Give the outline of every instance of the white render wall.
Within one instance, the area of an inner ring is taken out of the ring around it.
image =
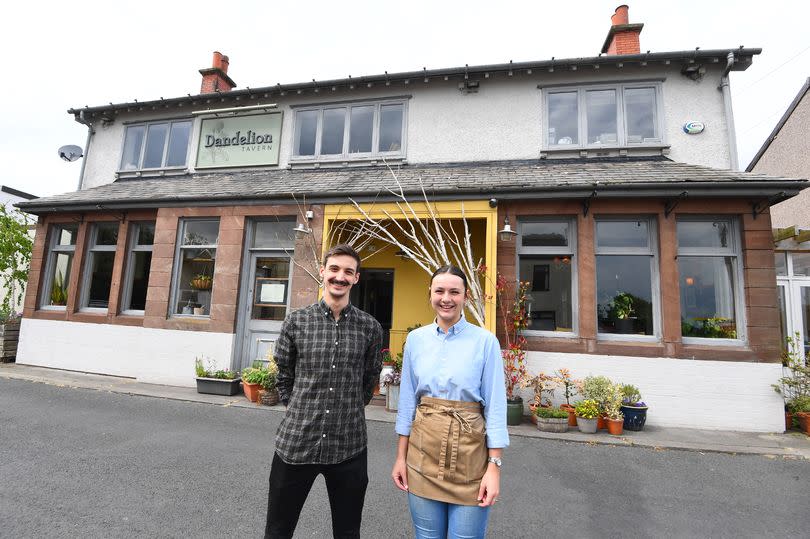
[[[518,72],[512,77],[493,75],[489,78],[472,77],[481,81],[478,93],[462,94],[458,89],[458,80],[413,80],[407,85],[401,84],[344,90],[283,96],[273,95],[260,102],[275,103],[283,114],[279,167],[284,168],[289,164],[292,146],[294,111],[290,106],[357,101],[374,98],[409,96],[406,135],[406,160],[412,164],[445,162],[538,159],[542,148],[542,92],[537,86],[548,87],[575,84],[595,84],[637,81],[662,81],[665,142],[671,145],[670,158],[677,161],[719,168],[729,168],[729,153],[722,95],[717,89],[721,73],[719,67],[709,65],[707,72],[700,81],[693,81],[679,74],[680,67],[673,64],[669,70],[659,66],[617,68],[604,65],[599,71],[583,67],[575,72],[533,73]],[[120,163],[126,122],[189,117],[191,109],[200,110],[212,105],[197,105],[158,111],[117,115],[115,123],[105,126],[99,121],[87,152],[84,183],[85,188],[111,183]],[[189,170],[193,171],[201,119],[197,116],[193,129],[193,138],[189,153]],[[707,129],[699,135],[687,135],[681,129],[686,121],[702,121]]]
[[[20,339],[16,362],[22,364],[101,374],[130,377],[142,382],[190,387],[195,385],[194,361],[197,356],[213,360],[218,368],[230,368],[234,338],[234,334],[169,330],[115,325],[32,319],[22,319]]]
[[[541,352],[528,352],[527,357],[527,371],[533,375],[542,372],[550,374],[561,368],[568,368],[574,378],[582,379],[590,375],[605,375],[615,382],[628,383],[638,387],[648,407],[647,424],[654,426],[761,432],[784,432],[784,401],[771,387],[782,375],[781,364],[714,361],[662,358],[651,358]],[[525,402],[532,396],[531,390],[523,393]],[[560,395],[555,395],[555,403],[565,402]]]

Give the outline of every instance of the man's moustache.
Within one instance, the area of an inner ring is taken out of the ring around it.
[[[350,284],[346,281],[330,280],[329,283],[332,284],[347,286]]]

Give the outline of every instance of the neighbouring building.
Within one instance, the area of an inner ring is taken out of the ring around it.
[[[807,209],[810,204],[810,189],[805,189],[793,198],[777,204],[771,208],[772,225],[774,229],[775,263],[782,338],[798,336],[804,347],[805,353],[810,352],[810,213]],[[746,169],[750,172],[806,178],[810,178],[810,94],[810,78],[808,78],[780,120]]]
[[[629,22],[627,5],[616,9],[602,52],[591,57],[426,70],[240,89],[228,74],[229,58],[215,52],[212,68],[203,69],[200,95],[71,109],[69,113],[91,130],[80,191],[19,204],[39,218],[18,363],[130,376],[149,382],[191,385],[193,358],[204,355],[239,370],[270,350],[285,314],[318,298],[315,260],[325,247],[371,220],[384,220],[389,234],[417,249],[432,233],[412,232],[397,205],[397,193],[409,200],[408,216],[429,221],[433,214],[449,234],[469,235],[469,251],[489,270],[480,282],[485,295],[493,295],[495,270],[511,281],[529,281],[528,369],[534,373],[568,367],[577,378],[599,373],[639,387],[651,408],[649,424],[768,431],[784,429],[782,402],[769,386],[781,375],[779,325],[769,205],[797,194],[807,181],[737,171],[729,73],[747,69],[760,48],[642,52],[638,41],[643,25]],[[393,350],[400,350],[408,327],[432,321],[426,295],[428,276],[408,255],[361,231],[356,238],[366,257],[355,301],[380,319]],[[483,308],[484,326],[498,331],[494,304]]]
[[[0,205],[4,206],[9,212],[14,210],[13,205],[19,202],[37,199],[36,196],[5,185],[0,185]],[[5,285],[5,281],[2,281],[3,285],[0,288],[0,305],[9,294],[13,298],[12,303],[12,310],[16,312],[21,312],[23,306],[22,301],[17,301],[16,298],[20,297],[20,291],[16,285],[12,283]],[[34,230],[32,226],[30,233],[33,239]],[[19,215],[21,219],[24,217]]]

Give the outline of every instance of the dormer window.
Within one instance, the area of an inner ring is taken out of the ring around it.
[[[655,83],[641,84],[619,84],[606,86],[553,88],[545,90],[545,113],[544,117],[545,145],[546,149],[607,148],[642,146],[659,146],[663,143],[660,106],[660,83]]]
[[[127,126],[121,163],[120,171],[132,171],[148,169],[179,168],[186,166],[192,124],[192,120],[179,120],[175,121],[164,121],[132,125]]]

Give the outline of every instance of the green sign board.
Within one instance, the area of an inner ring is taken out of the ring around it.
[[[232,167],[278,165],[278,160],[282,118],[282,112],[274,112],[244,116],[207,118],[202,120],[196,164],[196,168],[217,167]]]

